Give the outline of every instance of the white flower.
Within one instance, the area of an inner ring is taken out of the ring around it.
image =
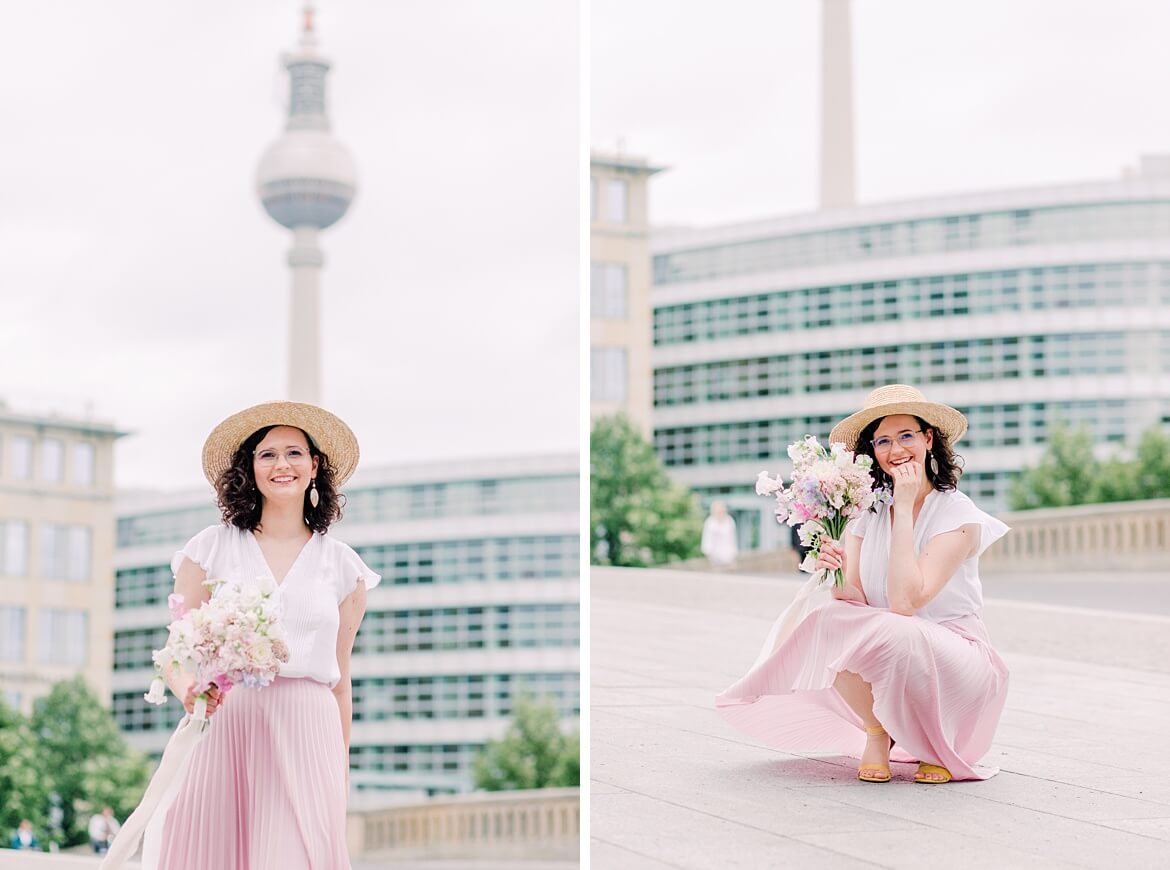
[[[778,490],[782,489],[782,484],[779,479],[770,477],[768,471],[761,471],[757,479],[755,489],[757,495],[765,496],[773,494]]]
[[[257,578],[257,588],[261,595],[266,596],[274,594],[278,588],[273,577],[265,575]]]
[[[166,702],[166,688],[165,683],[161,677],[156,677],[152,682],[149,691],[144,695],[144,699],[150,704],[160,705]]]

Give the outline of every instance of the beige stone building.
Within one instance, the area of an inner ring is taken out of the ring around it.
[[[650,353],[652,344],[651,273],[647,198],[648,178],[662,169],[648,164],[646,159],[595,152],[591,153],[590,201],[591,256],[590,260],[591,419],[623,411],[648,438],[651,434],[652,376]]]
[[[46,694],[54,682],[82,673],[98,696],[107,704],[111,690],[115,536],[113,462],[113,443],[124,434],[108,423],[61,417],[20,414],[0,401],[0,693],[8,703],[28,714],[36,697]]]

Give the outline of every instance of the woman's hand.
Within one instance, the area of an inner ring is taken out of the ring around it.
[[[841,569],[844,574],[845,567],[845,549],[840,543],[828,538],[821,538],[820,553],[815,565],[817,570],[830,570]]]
[[[819,569],[833,570],[840,568],[844,577],[846,564],[846,550],[840,543],[824,537],[821,544],[820,555],[815,565]],[[835,582],[831,586],[831,592],[834,599],[866,603],[864,598],[848,581],[838,588]]]
[[[206,711],[208,718],[215,712],[221,702],[222,696],[220,689],[213,684],[206,692]],[[187,684],[184,695],[183,704],[188,713],[193,713],[194,703],[198,696],[194,691],[194,682]]]
[[[921,489],[923,480],[924,469],[916,460],[911,460],[893,468],[893,497],[894,507],[912,511],[915,501]]]

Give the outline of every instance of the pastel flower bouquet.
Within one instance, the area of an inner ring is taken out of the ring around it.
[[[195,675],[196,700],[193,715],[196,720],[206,720],[206,693],[213,684],[225,693],[238,683],[252,688],[266,686],[277,676],[281,664],[289,660],[287,633],[279,620],[279,602],[275,580],[263,576],[252,585],[236,581],[207,580],[204,585],[211,589],[211,598],[198,608],[189,610],[183,606],[182,596],[173,593],[167,600],[174,620],[168,625],[169,635],[166,645],[152,654],[157,674],[144,698],[152,704],[163,704],[166,699],[164,668],[174,667]]]
[[[771,477],[767,471],[761,472],[756,483],[757,495],[774,495],[777,502],[776,514],[778,522],[798,527],[800,543],[810,551],[800,566],[801,570],[816,575],[818,583],[825,583],[832,574],[836,587],[841,588],[845,584],[841,569],[816,571],[815,566],[824,540],[841,541],[847,523],[879,504],[889,503],[893,496],[887,488],[874,489],[871,473],[872,459],[864,455],[856,455],[840,443],[833,443],[829,451],[809,434],[805,439],[790,445],[787,452],[794,464],[793,479],[787,489],[779,477]]]

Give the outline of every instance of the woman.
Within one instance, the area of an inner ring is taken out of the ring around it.
[[[721,569],[733,567],[738,553],[735,522],[728,512],[725,503],[721,501],[714,501],[711,506],[709,516],[705,519],[702,530],[700,550],[714,568]]]
[[[750,672],[716,699],[721,713],[735,725],[781,749],[834,751],[861,757],[858,779],[869,782],[888,782],[892,746],[894,761],[921,761],[914,781],[928,783],[988,778],[998,771],[976,765],[989,748],[1006,698],[1009,672],[990,642],[979,613],[982,603],[978,556],[1009,529],[954,488],[960,471],[951,448],[966,430],[966,418],[952,407],[927,401],[916,388],[892,384],[871,392],[863,409],[834,426],[829,440],[872,457],[875,486],[892,487],[893,500],[849,524],[843,543],[825,543],[817,568],[844,569],[845,585],[801,620],[787,637],[774,638]]]
[[[225,420],[211,432],[203,448],[204,473],[215,488],[224,523],[201,531],[174,555],[175,591],[191,609],[209,600],[204,580],[271,576],[278,585],[282,619],[289,636],[290,657],[275,682],[255,690],[238,684],[225,696],[213,687],[208,702],[209,732],[195,750],[180,793],[170,806],[162,828],[159,866],[164,870],[278,868],[282,870],[332,870],[350,867],[345,840],[349,737],[352,714],[351,650],[366,607],[366,593],[381,580],[348,546],[326,535],[330,524],[341,517],[339,488],[355,470],[360,452],[354,435],[340,419],[313,405],[276,401],[249,408]],[[173,672],[167,681],[190,713],[194,702],[191,676]]]

